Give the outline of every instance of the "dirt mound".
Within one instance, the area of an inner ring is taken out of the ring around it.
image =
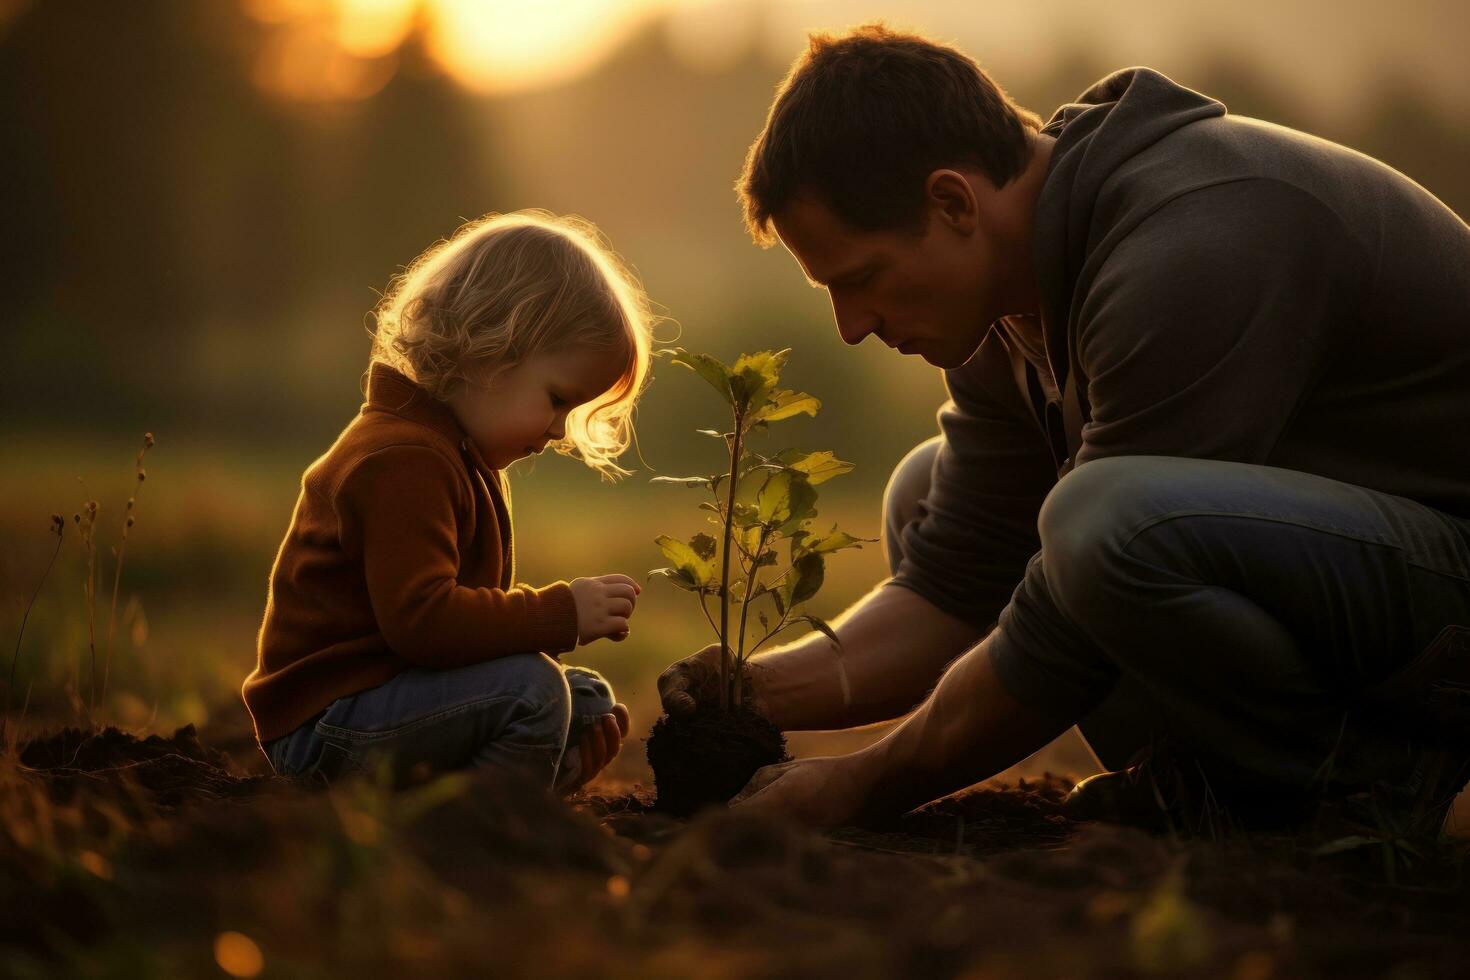
[[[111,726],[95,732],[70,727],[23,742],[18,751],[19,762],[46,781],[54,799],[69,801],[81,787],[131,787],[145,791],[149,800],[158,807],[173,808],[189,803],[250,797],[278,780],[264,776],[251,776],[235,773],[229,757],[202,744],[192,723],[178,729],[168,738],[155,734],[142,738]]]
[[[225,754],[206,747],[200,742],[194,724],[178,728],[169,739],[156,734],[141,738],[112,726],[100,730],[88,731],[76,728],[68,728],[24,742],[20,750],[21,762],[30,767],[40,769],[64,768],[94,771],[172,755],[180,755],[225,770],[230,769],[230,761]]]

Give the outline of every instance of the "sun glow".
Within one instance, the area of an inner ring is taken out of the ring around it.
[[[624,0],[565,0],[543,5],[520,2],[457,0],[439,0],[431,5],[426,43],[433,57],[463,83],[480,91],[502,91],[557,82],[577,75],[604,59],[649,12],[648,5]]]
[[[247,14],[268,28],[253,77],[266,91],[302,101],[338,101],[364,98],[379,90],[396,69],[399,49],[415,37],[430,59],[464,86],[479,92],[505,92],[549,85],[575,77],[595,67],[650,18],[679,4],[679,0],[562,0],[541,4],[512,0],[242,0]]]

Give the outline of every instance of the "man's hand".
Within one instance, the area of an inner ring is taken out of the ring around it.
[[[691,656],[672,664],[658,678],[657,685],[664,709],[671,717],[687,717],[696,713],[701,701],[718,698],[718,685],[721,645],[717,643],[707,646]]]
[[[831,623],[841,641],[840,661],[830,639],[817,630],[781,648],[766,649],[746,663],[745,687],[756,710],[783,731],[839,729],[891,719],[907,713],[924,698],[948,664],[981,637],[979,628],[944,612],[908,588],[880,585]],[[715,643],[670,666],[657,680],[664,708],[672,717],[688,717],[718,697],[719,646]]]
[[[574,579],[570,584],[576,608],[578,644],[586,644],[605,637],[619,642],[626,638],[629,630],[628,623],[641,587],[630,577],[618,573]]]
[[[708,645],[693,655],[675,663],[663,671],[656,682],[665,711],[673,717],[689,717],[703,707],[718,703],[721,646],[717,643]],[[745,689],[756,712],[768,717],[758,680],[763,666],[759,661],[751,660],[745,664]]]
[[[1047,712],[1018,702],[995,673],[991,650],[998,634],[993,634],[952,664],[929,699],[881,740],[850,755],[803,760],[759,770],[735,801],[741,805],[780,814],[813,827],[824,829],[864,819],[895,816],[991,776],[1035,752],[1077,720],[1076,715]]]
[[[806,759],[765,767],[757,771],[745,788],[731,801],[733,806],[745,812],[768,813],[791,819],[811,828],[824,830],[855,823],[867,806],[871,780],[866,770],[863,752],[849,755]]]
[[[623,703],[616,703],[611,713],[602,716],[597,723],[588,725],[581,734],[579,745],[580,751],[581,769],[575,788],[585,786],[620,754],[623,741],[630,730],[630,713]]]

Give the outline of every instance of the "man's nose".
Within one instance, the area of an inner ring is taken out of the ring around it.
[[[839,334],[844,342],[849,345],[857,345],[867,336],[876,331],[881,324],[881,319],[871,311],[850,307],[834,301],[833,308]]]

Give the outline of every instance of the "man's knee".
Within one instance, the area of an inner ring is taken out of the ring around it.
[[[904,527],[918,514],[919,504],[928,494],[934,461],[943,437],[935,436],[918,445],[903,457],[895,467],[884,490],[881,544],[891,572],[896,572],[902,557],[901,533]]]
[[[1129,537],[1148,518],[1153,490],[1157,490],[1161,479],[1167,479],[1157,457],[1113,457],[1089,462],[1069,473],[1048,495],[1039,514],[1038,527],[1042,548],[1042,562],[1049,591],[1060,608],[1073,618],[1084,618],[1097,610],[1110,608],[1112,591]]]

